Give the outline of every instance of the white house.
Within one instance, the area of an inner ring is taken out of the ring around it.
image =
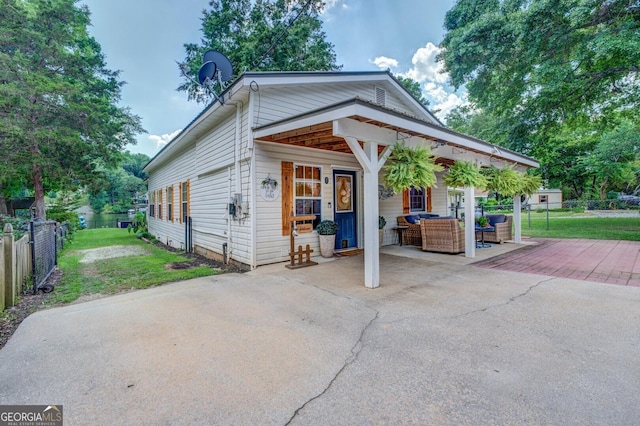
[[[316,215],[314,226],[321,220],[330,219],[338,223],[337,249],[365,248],[364,282],[367,287],[378,287],[378,215],[386,216],[387,222],[382,244],[391,244],[397,216],[410,211],[429,212],[447,216],[450,210],[447,189],[439,173],[437,187],[414,191],[404,196],[380,196],[381,170],[395,142],[404,141],[409,145],[430,144],[440,163],[446,166],[458,160],[472,160],[481,166],[513,164],[521,170],[539,165],[533,159],[449,129],[410,95],[388,72],[266,72],[242,74],[222,92],[223,102],[212,102],[144,167],[149,177],[149,231],[164,243],[177,248],[192,248],[197,253],[241,264],[249,268],[289,260],[291,215]],[[316,232],[300,233],[295,239],[296,246],[309,244],[316,254],[320,253]],[[467,234],[466,256],[475,256],[474,236],[471,225]],[[520,224],[518,208],[515,219],[517,239]]]

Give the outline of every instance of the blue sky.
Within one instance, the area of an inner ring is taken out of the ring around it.
[[[121,105],[130,107],[132,112],[140,116],[144,127],[148,133],[139,135],[137,145],[128,147],[133,152],[140,152],[152,156],[203,109],[205,105],[187,101],[187,93],[175,91],[181,80],[176,62],[184,58],[184,43],[199,42],[202,11],[208,7],[208,0],[80,0],[78,3],[87,5],[91,12],[92,25],[88,31],[101,44],[109,69],[121,71],[121,79],[127,82],[122,91]],[[338,63],[347,71],[371,71],[390,68],[395,73],[409,76],[421,83],[425,95],[431,102],[431,109],[442,109],[441,119],[447,111],[463,102],[462,95],[446,84],[447,76],[439,73],[435,58],[437,47],[444,34],[443,24],[446,11],[453,7],[455,0],[326,0],[327,7],[322,17],[328,41],[334,44]]]

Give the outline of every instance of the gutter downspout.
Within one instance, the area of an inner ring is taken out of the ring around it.
[[[255,104],[255,92],[250,89],[249,96],[249,104],[247,128],[248,128],[247,137],[247,151],[250,156],[249,183],[249,190],[252,195],[250,198],[250,210],[252,213],[250,217],[250,240],[249,244],[251,253],[251,269],[255,269],[257,265],[257,202],[254,190],[254,183],[255,179],[253,175],[256,168],[253,134],[254,106]]]
[[[229,210],[230,205],[227,205],[226,208],[227,225],[226,240],[226,249],[225,251],[227,255],[225,259],[226,263],[227,264],[231,256],[230,252],[231,244],[231,216]],[[227,199],[230,204],[232,198],[231,187],[231,167],[228,167],[228,199]],[[224,251],[224,246],[223,249]]]

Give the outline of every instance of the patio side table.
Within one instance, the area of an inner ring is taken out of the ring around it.
[[[475,226],[476,236],[479,231],[481,234],[481,241],[476,241],[476,248],[485,248],[492,247],[492,245],[484,242],[484,233],[485,231],[490,232],[494,232],[495,228],[490,226],[484,227]]]
[[[403,245],[404,238],[405,232],[410,228],[407,226],[398,226],[393,228],[393,230],[395,230],[398,236],[399,245]]]

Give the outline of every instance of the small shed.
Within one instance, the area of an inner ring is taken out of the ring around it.
[[[562,208],[563,199],[561,190],[556,188],[557,189],[540,189],[529,197],[529,203],[532,209],[542,208],[557,209]]]

